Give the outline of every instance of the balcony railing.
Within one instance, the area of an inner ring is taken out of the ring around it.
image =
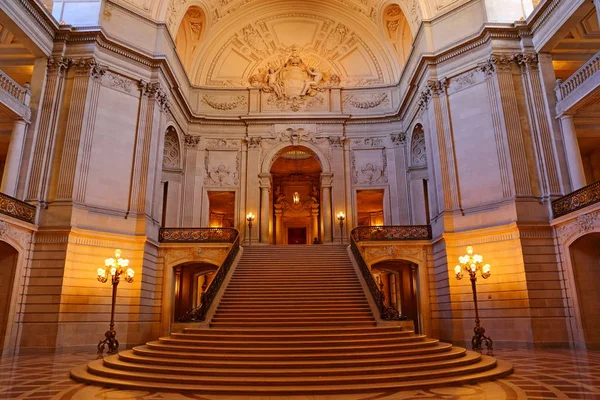
[[[159,234],[159,241],[163,243],[233,243],[236,239],[239,233],[236,229],[230,228],[161,228]]]
[[[407,240],[428,240],[432,238],[431,225],[401,225],[399,226],[362,226],[354,228],[351,233],[352,238],[357,242],[364,241],[384,241]]]
[[[430,225],[414,225],[412,226],[363,226],[354,228],[351,233],[350,238],[351,249],[367,285],[380,311],[381,320],[406,320],[406,317],[401,315],[396,309],[385,304],[385,295],[378,286],[371,272],[358,247],[358,242],[369,241],[399,241],[422,240],[429,240],[432,236]]]
[[[557,101],[556,106],[556,112],[559,116],[570,110],[584,99],[589,98],[596,92],[600,82],[600,51],[582,66],[572,75],[564,81],[558,79],[556,83],[555,92]]]
[[[36,208],[30,204],[26,203],[7,195],[0,193],[0,214],[7,215],[29,223],[34,224],[35,220]]]
[[[553,217],[556,218],[563,216],[588,206],[600,202],[600,181],[597,182],[582,188],[571,193],[552,202]]]
[[[2,71],[0,71],[0,88],[2,89],[16,99],[20,103],[26,106],[29,106],[30,98],[30,91],[28,87],[23,87],[16,82],[5,73]]]

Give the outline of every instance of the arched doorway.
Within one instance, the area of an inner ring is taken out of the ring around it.
[[[209,286],[213,279],[218,267],[215,265],[207,263],[191,263],[180,265],[174,267],[174,307],[173,320],[177,321],[192,309],[198,307],[202,304],[201,299],[202,295]]]
[[[399,260],[390,260],[377,263],[371,266],[371,271],[375,279],[385,296],[385,304],[396,309],[403,315],[414,322],[415,330],[415,334],[420,332],[420,324],[418,298],[417,266],[407,261]]]
[[[320,241],[321,236],[319,226],[320,204],[320,183],[322,168],[314,153],[307,147],[297,145],[287,147],[280,151],[273,163],[270,171],[274,188],[272,197],[275,244],[308,244]]]
[[[6,334],[13,287],[14,284],[15,274],[18,258],[18,254],[17,250],[5,242],[0,241],[0,354],[2,354],[2,350],[4,347]]]
[[[598,309],[600,309],[600,293],[597,289],[597,284],[600,280],[600,233],[591,233],[578,239],[569,247],[571,260],[577,293],[580,321],[584,335],[586,347],[590,349],[600,349],[600,318],[598,318]]]

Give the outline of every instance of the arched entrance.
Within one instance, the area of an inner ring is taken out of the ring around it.
[[[420,332],[420,325],[418,299],[417,265],[403,260],[389,260],[374,264],[371,268],[372,273],[381,290],[385,293],[385,304],[396,309],[403,315],[414,322],[415,330],[415,334]]]
[[[8,243],[0,241],[0,354],[2,354],[2,350],[4,347],[10,307],[16,268],[18,260],[18,251],[10,245]]]
[[[304,146],[294,145],[282,149],[274,160],[270,170],[273,188],[272,202],[273,206],[273,228],[275,244],[308,244],[321,241],[321,234],[319,228],[321,181],[322,167],[313,151]]]
[[[597,289],[597,284],[600,280],[600,233],[591,233],[578,239],[572,243],[569,249],[577,293],[580,321],[584,335],[586,347],[590,349],[600,349],[600,318],[598,318],[598,309],[600,309],[600,293]]]
[[[198,307],[202,304],[201,299],[202,295],[207,289],[214,278],[214,274],[218,267],[209,263],[190,263],[179,265],[174,268],[174,307],[173,320],[177,321],[192,309]]]

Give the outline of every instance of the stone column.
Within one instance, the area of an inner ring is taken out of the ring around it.
[[[576,133],[574,121],[572,115],[562,115],[560,119],[568,168],[571,181],[572,191],[574,191],[585,186],[586,186],[586,179]]]
[[[315,238],[319,239],[319,221],[318,217],[319,213],[319,205],[317,204],[313,204],[311,211],[311,219],[312,225],[311,236],[311,244],[313,239]]]
[[[23,149],[24,140],[27,124],[24,120],[19,119],[14,122],[13,128],[11,136],[0,189],[1,192],[9,196],[15,197]]]
[[[332,171],[335,171],[332,177],[331,200],[331,214],[334,216],[341,211],[349,215],[346,199],[345,182],[345,177],[342,171],[344,171],[344,149],[346,140],[341,136],[333,136],[329,138],[332,157],[331,158],[331,163]],[[333,240],[336,243],[342,243],[342,235],[347,238],[347,235],[342,233],[338,226],[332,230]],[[345,223],[344,226],[345,231],[349,225]],[[337,223],[337,219],[334,218],[334,223]]]
[[[283,210],[281,209],[281,205],[275,205],[275,244],[284,244],[283,224],[282,223],[282,214]]]
[[[270,174],[263,174],[265,173],[259,175],[260,181],[261,196],[260,213],[260,243],[265,244],[270,244],[270,235],[271,231],[270,226],[270,197],[271,179]]]
[[[242,182],[246,182],[245,191],[245,202],[241,207],[242,220],[241,221],[244,227],[244,237],[248,243],[249,239],[245,237],[248,232],[247,223],[244,218],[250,211],[256,216],[251,233],[252,235],[252,243],[257,243],[260,231],[259,225],[260,209],[260,187],[259,180],[261,159],[260,159],[262,150],[261,147],[262,139],[259,137],[251,137],[247,139],[247,161],[245,164],[245,180]],[[244,201],[244,196],[241,200]]]
[[[321,209],[322,239],[321,237],[323,243],[332,243],[332,219],[331,200],[331,196],[332,178],[333,178],[332,174],[321,174],[321,186],[322,190],[321,201]]]

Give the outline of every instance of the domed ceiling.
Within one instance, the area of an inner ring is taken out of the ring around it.
[[[190,80],[195,85],[213,87],[243,87],[269,85],[269,79],[282,79],[283,73],[291,73],[289,60],[295,57],[302,72],[296,71],[298,81],[315,79],[326,85],[347,87],[380,85],[395,83],[399,77],[406,54],[405,48],[400,57],[389,31],[402,31],[414,36],[422,19],[430,17],[438,11],[462,0],[220,0],[112,0],[136,9],[157,21],[165,21],[176,42],[177,48]],[[407,27],[397,27],[395,18],[385,18],[391,4],[404,14]]]

